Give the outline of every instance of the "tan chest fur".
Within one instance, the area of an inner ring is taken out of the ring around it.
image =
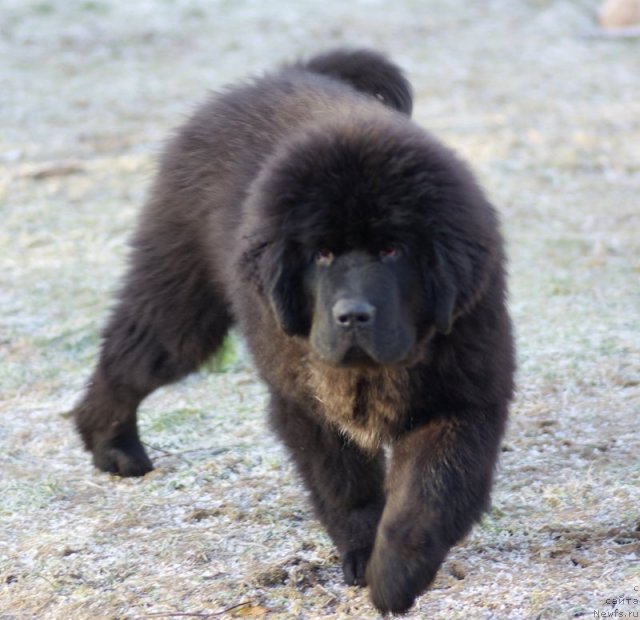
[[[368,452],[374,452],[394,439],[404,425],[407,413],[408,383],[408,372],[404,369],[346,370],[312,364],[310,368],[308,384],[326,419],[357,444]]]

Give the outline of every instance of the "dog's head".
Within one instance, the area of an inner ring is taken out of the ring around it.
[[[282,329],[289,335],[306,338],[316,355],[332,365],[384,365],[412,363],[420,344],[436,333],[449,334],[457,318],[466,313],[481,295],[501,247],[495,215],[467,169],[454,155],[409,121],[386,118],[318,128],[282,147],[262,170],[244,207],[256,222],[251,234],[255,241],[242,259],[245,271],[252,273]]]

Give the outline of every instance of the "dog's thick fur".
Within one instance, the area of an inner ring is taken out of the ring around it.
[[[233,323],[245,337],[271,394],[272,426],[290,450],[319,516],[340,551],[347,583],[369,585],[372,603],[382,612],[407,610],[430,583],[451,546],[464,537],[488,505],[493,472],[512,394],[514,365],[511,327],[505,304],[504,256],[495,213],[463,163],[410,120],[412,90],[399,70],[378,53],[340,49],[227,91],[204,104],[169,143],[133,241],[130,267],[105,333],[100,359],[86,393],[75,409],[75,423],[98,468],[124,476],[141,476],[153,467],[137,436],[137,405],[155,388],[185,376],[215,352]],[[390,462],[386,466],[383,446],[391,445]]]

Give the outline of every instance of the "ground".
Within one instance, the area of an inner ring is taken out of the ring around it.
[[[265,393],[239,343],[204,371],[147,399],[141,414],[142,433],[158,469],[142,479],[120,480],[93,470],[66,414],[80,395],[97,352],[100,329],[124,265],[127,242],[164,138],[211,89],[286,61],[341,44],[373,46],[386,51],[405,68],[416,89],[415,119],[467,158],[500,212],[510,255],[510,305],[518,335],[518,392],[500,462],[491,510],[464,543],[453,549],[431,589],[421,597],[409,618],[500,618],[636,617],[640,610],[640,60],[638,39],[604,36],[596,30],[596,1],[469,2],[446,0],[273,1],[237,0],[43,1],[2,0],[0,27],[0,472],[0,619],[94,619],[261,616],[272,618],[376,618],[365,591],[345,586],[333,547],[316,521],[287,457],[264,426]]]

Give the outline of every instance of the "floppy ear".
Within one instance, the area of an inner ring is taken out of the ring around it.
[[[307,297],[305,293],[303,279],[303,261],[292,253],[284,251],[275,253],[280,256],[273,256],[270,261],[263,261],[263,267],[264,279],[267,284],[266,293],[275,316],[284,332],[290,336],[307,336],[310,330],[310,320]]]
[[[243,278],[249,286],[254,286],[260,296],[269,306],[282,330],[289,336],[297,335],[302,336],[308,335],[310,328],[310,318],[303,283],[303,261],[298,258],[293,250],[287,250],[276,244],[263,241],[255,244],[241,256],[239,265]]]
[[[430,294],[434,324],[438,332],[446,335],[450,333],[455,319],[466,312],[476,301],[484,289],[490,268],[491,253],[479,243],[471,243],[458,239],[450,239],[447,243],[435,242],[433,248],[432,262],[425,270],[427,289]]]
[[[454,309],[457,292],[454,279],[441,253],[435,246],[431,264],[425,266],[425,283],[430,300],[433,322],[438,332],[445,335],[450,333],[453,322]]]

